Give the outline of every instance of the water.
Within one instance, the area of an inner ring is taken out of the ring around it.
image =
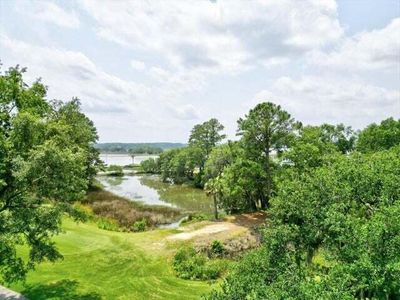
[[[205,192],[203,190],[183,185],[176,185],[162,182],[157,175],[125,175],[122,177],[98,176],[98,180],[104,185],[105,189],[113,193],[135,201],[140,201],[149,205],[160,205],[178,208],[183,210],[185,212],[197,212],[212,213],[212,199],[206,196]]]
[[[100,153],[100,158],[105,164],[110,165],[116,165],[123,166],[128,165],[133,163],[135,164],[139,164],[144,160],[148,159],[149,158],[158,158],[158,155],[149,155],[143,154],[145,155],[139,155],[139,154],[134,156],[134,159],[128,154],[103,153]]]

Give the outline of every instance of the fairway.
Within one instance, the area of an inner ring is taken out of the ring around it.
[[[11,288],[23,294],[32,300],[43,299],[179,299],[198,299],[205,293],[211,289],[211,285],[205,282],[183,280],[174,276],[169,260],[173,252],[165,246],[165,236],[171,234],[171,230],[156,230],[143,233],[127,233],[106,231],[99,229],[92,223],[81,223],[77,224],[68,219],[64,219],[63,226],[65,233],[61,234],[55,238],[58,248],[65,258],[55,263],[44,263],[39,265],[36,270],[29,273],[25,285],[20,284],[11,286]]]

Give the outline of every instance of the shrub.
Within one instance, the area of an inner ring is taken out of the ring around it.
[[[152,173],[150,174],[160,173],[158,161],[153,158],[148,158],[150,159],[145,160],[140,163],[140,166],[143,172],[146,173]]]
[[[108,175],[111,176],[123,176],[124,174],[123,175],[123,170],[122,166],[114,165],[110,165],[108,168]]]
[[[187,218],[183,219],[181,223],[183,224],[188,223],[197,222],[207,220],[209,220],[209,217],[207,215],[200,213],[198,213],[188,214]]]
[[[134,232],[141,232],[145,231],[147,227],[147,223],[145,219],[141,219],[143,220],[137,221],[133,224],[133,228],[132,228]]]
[[[210,260],[205,256],[201,254],[197,254],[193,247],[185,247],[178,250],[173,259],[173,267],[178,277],[185,279],[200,280],[207,280],[216,279],[220,276],[224,269],[223,262],[219,261],[214,261]]]
[[[105,218],[100,218],[97,220],[97,224],[98,228],[105,230],[112,231],[120,231],[118,224],[117,224],[112,220]]]
[[[224,246],[220,241],[216,240],[215,240],[211,243],[210,248],[210,256],[213,257],[222,257],[226,251]]]

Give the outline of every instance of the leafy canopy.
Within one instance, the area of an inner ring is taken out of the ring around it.
[[[24,69],[17,67],[0,74],[0,282],[10,282],[23,279],[27,271],[44,260],[53,261],[61,257],[51,240],[52,236],[59,233],[62,214],[66,212],[78,219],[83,218],[71,207],[71,202],[83,197],[95,173],[95,168],[98,161],[98,152],[92,147],[97,139],[97,134],[92,122],[80,111],[80,104],[77,99],[64,103],[57,101],[46,101],[46,88],[39,80],[28,86],[23,80]],[[26,245],[29,250],[28,259],[23,259],[17,249],[21,245]]]

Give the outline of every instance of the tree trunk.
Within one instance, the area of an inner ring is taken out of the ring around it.
[[[260,195],[260,203],[261,209],[266,209],[267,205],[266,207],[267,202],[264,194],[261,190]]]
[[[216,194],[213,194],[214,206],[214,214],[216,221],[218,218],[218,212],[217,203],[217,199]]]
[[[267,146],[265,150],[266,159],[265,164],[265,169],[267,178],[266,185],[266,192],[265,197],[262,198],[262,207],[265,208],[268,206],[270,200],[272,187],[272,180],[270,164],[270,147],[268,143]]]

